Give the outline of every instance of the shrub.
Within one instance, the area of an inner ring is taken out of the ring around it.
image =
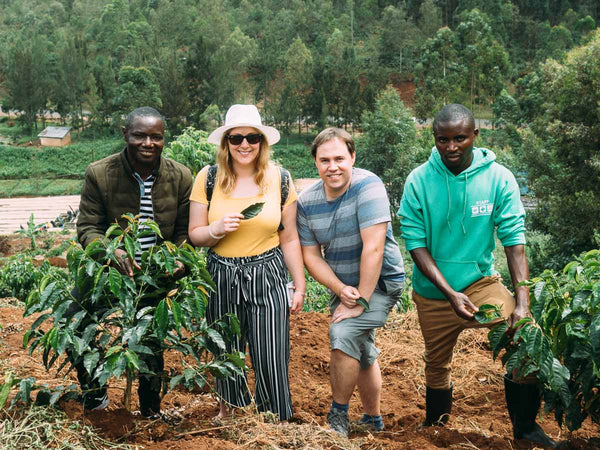
[[[306,300],[304,304],[303,311],[307,312],[314,311],[324,313],[329,313],[329,306],[330,294],[329,289],[324,286],[315,280],[311,276],[307,274],[306,295]]]
[[[543,390],[547,410],[554,410],[557,422],[561,427],[565,422],[569,430],[577,430],[589,415],[594,423],[600,424],[600,250],[592,250],[566,265],[561,274],[547,269],[539,276],[524,283],[530,287],[530,307],[533,318],[526,317],[517,323],[512,330],[504,320],[491,329],[488,335],[494,359],[503,351],[502,362],[508,372],[517,370],[519,376],[535,374]],[[499,313],[490,305],[483,305],[475,318],[484,323],[499,317]]]
[[[34,263],[33,259],[29,255],[23,254],[18,254],[5,259],[4,264],[0,266],[0,297],[15,297],[24,302],[30,292],[44,276],[51,274],[57,277],[63,277],[65,273],[60,270],[51,266],[46,260],[38,268]]]
[[[245,353],[225,354],[226,344],[239,330],[239,323],[234,316],[209,326],[204,317],[209,291],[214,289],[214,284],[205,268],[204,254],[186,244],[179,248],[168,241],[150,248],[142,254],[142,270],[135,269],[133,278],[123,275],[115,269],[117,249],[125,250],[131,259],[140,248],[139,239],[150,231],[130,215],[125,215],[129,225],[123,230],[116,223],[108,229],[103,240],[96,240],[84,249],[77,245],[72,246],[67,255],[69,279],[57,277],[52,273],[44,276],[39,285],[28,297],[25,316],[37,313],[41,314],[24,337],[24,345],[29,345],[30,354],[38,346],[43,349],[43,363],[48,370],[66,351],[77,361],[82,361],[87,371],[102,387],[110,377],[118,378],[125,374],[127,381],[124,403],[129,410],[132,382],[136,373],[140,375],[153,374],[140,356],[153,353],[150,347],[158,345],[161,350],[175,350],[195,360],[195,366],[183,361],[185,372],[170,379],[170,389],[182,382],[188,387],[206,385],[208,372],[216,377],[228,377],[245,369]],[[173,274],[178,263],[184,263],[189,272],[187,276],[176,281]],[[156,222],[148,221],[143,224],[160,236],[160,231]],[[65,315],[66,310],[76,303],[80,310],[70,318]],[[77,287],[78,295],[73,295],[73,287]],[[89,323],[82,331],[81,323]]]
[[[194,177],[204,166],[214,164],[216,156],[216,146],[207,142],[208,133],[204,131],[196,129],[192,127],[188,127],[164,149],[164,156],[168,157],[185,165],[191,170]]]

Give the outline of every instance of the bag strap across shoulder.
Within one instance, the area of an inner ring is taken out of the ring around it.
[[[210,208],[210,204],[216,182],[217,176],[217,165],[211,165],[208,169],[206,179],[205,191],[208,204],[208,208]],[[289,195],[289,185],[291,177],[290,173],[282,167],[278,167],[280,172],[280,178],[281,186],[280,184],[281,200],[281,210],[283,207],[286,202]],[[281,225],[279,226],[283,229]]]

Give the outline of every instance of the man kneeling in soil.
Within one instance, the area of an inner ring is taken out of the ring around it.
[[[305,265],[312,276],[331,291],[330,308],[332,315],[330,330],[331,359],[330,364],[330,377],[333,401],[326,420],[333,430],[347,437],[349,429],[348,408],[353,389],[358,386],[364,413],[360,422],[376,430],[383,430],[384,426],[380,413],[381,375],[377,358],[379,351],[375,346],[375,328],[384,326],[390,311],[399,299],[404,287],[404,271],[402,257],[392,234],[389,200],[382,181],[373,173],[353,167],[355,160],[355,147],[351,136],[343,129],[327,128],[314,139],[311,149],[321,180],[301,193],[298,200],[297,222]],[[367,309],[359,304],[361,296],[366,302]]]
[[[192,176],[188,168],[162,156],[165,126],[163,117],[154,108],[143,107],[133,110],[127,117],[122,133],[127,146],[122,152],[93,163],[87,168],[81,198],[77,228],[78,240],[84,248],[96,239],[102,239],[109,226],[117,220],[124,228],[127,222],[121,216],[126,213],[139,214],[141,221],[154,220],[158,224],[164,239],[179,244],[188,238],[189,198],[192,186]],[[153,345],[154,355],[145,358],[144,362],[157,376],[140,377],[138,390],[141,414],[147,417],[154,417],[160,414],[161,375],[164,368],[164,363],[160,343]],[[103,409],[108,405],[107,387],[99,385],[97,379],[92,379],[79,356],[71,355],[83,393],[82,398],[85,409]],[[115,254],[120,262],[117,268],[122,274],[133,276],[133,267],[140,268],[141,252],[135,255],[135,261],[131,261],[124,250],[117,250]],[[154,234],[143,238],[141,245],[142,252],[159,242],[160,237]],[[185,268],[180,266],[172,276],[182,276]],[[83,330],[88,324],[83,322],[79,327]],[[73,308],[72,315],[78,310]]]
[[[461,105],[446,105],[437,115],[433,124],[435,144],[428,162],[413,170],[406,180],[400,210],[402,236],[416,266],[413,272],[413,299],[417,307],[421,330],[425,341],[426,409],[425,426],[447,423],[452,404],[451,361],[458,336],[463,329],[485,327],[474,320],[474,314],[482,304],[500,305],[505,318],[513,325],[529,314],[529,292],[527,287],[517,285],[529,277],[528,265],[524,251],[525,237],[524,220],[525,214],[516,180],[509,170],[495,162],[495,154],[487,149],[472,147],[478,132],[471,111]],[[540,395],[534,379],[513,380],[511,375],[505,375],[506,400],[516,439],[527,439],[548,448],[556,445],[535,422],[540,405]],[[515,297],[503,286],[500,276],[493,269],[494,229],[504,247],[515,292]]]

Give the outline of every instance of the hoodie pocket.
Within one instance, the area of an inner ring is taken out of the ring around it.
[[[485,276],[480,269],[476,261],[459,261],[443,260],[435,259],[436,264],[446,280],[455,291],[462,291],[467,287]],[[419,272],[419,280],[415,284],[415,290],[421,295],[427,298],[445,298],[439,289],[428,280],[424,275]]]

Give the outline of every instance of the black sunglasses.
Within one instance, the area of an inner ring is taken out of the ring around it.
[[[242,144],[243,140],[246,139],[249,144],[256,144],[261,142],[263,136],[259,133],[253,133],[246,135],[237,134],[231,135],[226,135],[226,139],[233,145],[238,145]]]

